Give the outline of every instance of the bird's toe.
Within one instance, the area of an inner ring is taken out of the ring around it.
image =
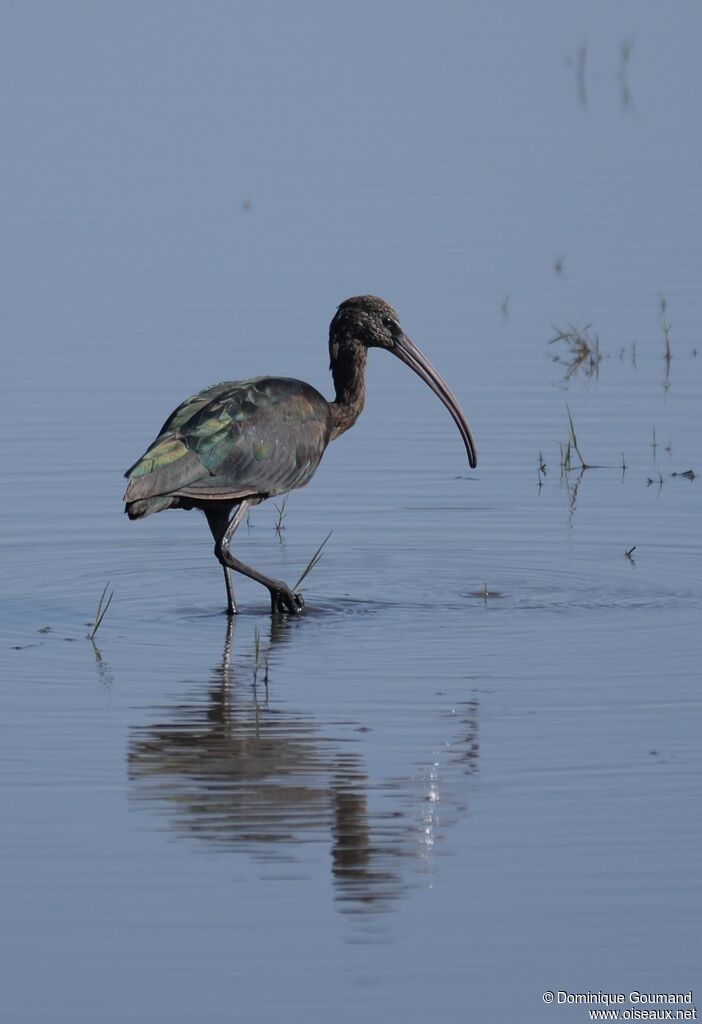
[[[301,595],[293,593],[287,586],[286,588],[271,592],[272,604],[272,612],[275,614],[299,614],[305,605]]]

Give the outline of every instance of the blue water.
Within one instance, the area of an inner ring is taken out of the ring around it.
[[[422,1021],[432,1015],[483,1021],[587,1020],[585,1006],[544,1006],[543,991],[688,992],[699,978],[699,628],[702,603],[699,286],[702,205],[697,4],[573,3],[403,5],[82,3],[9,5],[0,37],[1,192],[3,502],[0,506],[0,753],[2,941],[0,1004],[8,1021]],[[476,435],[480,465],[471,472],[450,416],[415,376],[381,351],[370,353],[366,409],[355,427],[329,448],[312,483],[290,496],[280,533],[272,501],[255,510],[236,536],[238,557],[292,584],[330,529],[324,557],[304,583],[307,610],[298,620],[271,622],[265,590],[237,580],[242,614],[228,627],[222,576],[202,517],[172,511],[135,524],[121,514],[122,476],[178,401],[208,383],[266,373],[303,377],[329,396],[327,326],[339,301],[364,291],[383,295],[459,396]],[[600,364],[569,365],[566,344],[548,342],[571,324],[599,341]],[[561,466],[571,413],[586,470]],[[115,596],[93,644],[86,636],[107,581]]]

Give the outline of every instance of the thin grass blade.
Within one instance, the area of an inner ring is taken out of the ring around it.
[[[300,585],[319,562],[322,556],[324,547],[332,535],[333,531],[330,531],[321,543],[315,552],[301,575],[293,587],[293,591],[296,591],[300,586]]]
[[[109,580],[101,595],[96,612],[94,624],[89,636],[91,640],[94,638],[108,610],[115,592],[111,592],[106,600],[106,596],[109,588]]]

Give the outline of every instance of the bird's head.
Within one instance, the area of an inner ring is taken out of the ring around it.
[[[403,334],[396,311],[384,300],[375,296],[366,295],[349,298],[339,306],[330,326],[330,350],[333,345],[360,344],[367,348],[376,347],[392,350],[398,337]]]
[[[361,358],[365,364],[364,351],[372,347],[386,349],[396,356],[422,378],[447,407],[458,427],[466,448],[470,465],[474,468],[477,464],[477,450],[468,422],[456,398],[446,383],[419,348],[405,333],[400,325],[398,315],[392,306],[379,297],[367,295],[348,298],[339,306],[330,326],[329,347],[332,372],[347,361],[352,362]]]

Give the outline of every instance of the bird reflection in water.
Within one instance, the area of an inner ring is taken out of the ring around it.
[[[329,735],[312,715],[285,707],[275,697],[275,669],[268,688],[254,682],[242,661],[233,669],[234,620],[229,620],[222,659],[206,689],[167,711],[167,720],[133,730],[129,751],[130,800],[135,804],[156,803],[167,809],[169,825],[175,832],[228,849],[245,850],[258,861],[294,861],[297,846],[311,842],[331,843],[331,864],[336,898],[347,911],[383,911],[410,886],[422,883],[415,872],[419,861],[425,872],[433,870],[434,848],[439,831],[439,806],[450,819],[463,809],[460,797],[447,800],[439,789],[440,771],[438,757],[431,758],[426,769],[412,778],[375,782],[369,780],[360,749],[353,750],[348,735]],[[477,770],[477,702],[470,701],[451,722],[453,734],[460,721],[463,732],[450,746],[449,758],[442,752],[441,771],[451,768],[454,794],[456,781]],[[287,642],[289,635],[284,622],[270,620],[269,648]]]

